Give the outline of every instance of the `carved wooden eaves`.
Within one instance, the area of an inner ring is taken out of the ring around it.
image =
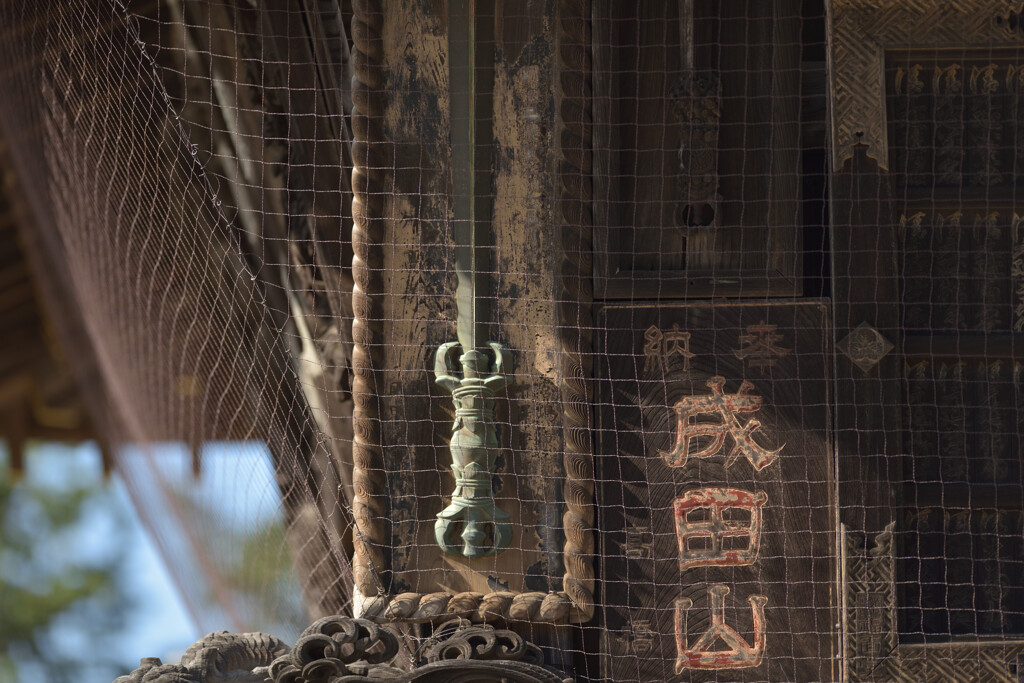
[[[854,145],[867,145],[866,154],[884,170],[888,170],[888,150],[884,80],[885,51],[895,49],[956,47],[960,48],[1020,46],[1024,43],[1021,21],[1020,3],[1016,0],[831,0],[829,4],[829,75],[831,98],[833,170],[838,170],[852,157]]]

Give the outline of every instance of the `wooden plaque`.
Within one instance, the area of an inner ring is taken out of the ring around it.
[[[603,308],[597,454],[602,636],[602,675],[617,681],[686,680],[747,681],[836,680],[838,643],[835,464],[829,437],[829,328],[825,303],[767,303],[751,304],[610,305]]]

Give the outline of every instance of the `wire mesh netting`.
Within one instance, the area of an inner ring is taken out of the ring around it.
[[[273,176],[283,159],[263,147],[265,113],[247,138],[260,141],[260,151],[229,145],[239,114],[231,113],[231,126],[211,117],[211,75],[185,63],[185,28],[165,8],[152,4],[146,21],[116,3],[42,4],[33,7],[5,6],[4,133],[36,230],[29,245],[57,323],[109,441],[145,444],[143,451],[119,452],[117,462],[200,624],[211,629],[217,623],[242,629],[253,624],[242,616],[224,621],[224,615],[243,615],[278,576],[235,595],[229,577],[253,584],[246,572],[270,570],[233,556],[264,535],[268,545],[250,550],[269,555],[289,553],[305,567],[300,574],[306,607],[314,614],[341,612],[349,603],[349,561],[342,553],[350,524],[341,504],[340,468],[304,394],[296,363],[319,329],[301,331],[290,318],[289,297],[315,296],[310,283],[286,291],[282,281],[258,273],[287,267],[287,249],[302,248],[303,239],[274,238],[272,225],[284,224],[286,211],[266,204],[249,185],[225,171]],[[192,465],[163,452],[182,444],[199,458],[209,442],[255,442],[266,446],[235,449],[248,469],[210,471],[221,486],[195,492],[170,463],[191,471]],[[224,496],[276,510],[278,518],[224,515]],[[272,464],[274,486],[259,485],[258,470]],[[308,382],[343,368],[329,361]],[[287,600],[270,608],[284,615],[298,611]],[[259,233],[239,226],[260,214]],[[207,91],[207,97],[190,98],[184,87]],[[336,346],[342,346],[341,322],[334,324]],[[324,394],[342,403],[343,387]],[[189,58],[209,60],[210,48]],[[152,58],[149,49],[169,61],[163,65]],[[285,543],[273,525],[287,527]],[[341,407],[330,412],[338,420],[346,414]]]
[[[18,191],[32,218],[20,227],[37,282],[99,429],[200,626],[295,635],[317,616],[359,614],[401,634],[403,667],[418,664],[417,647],[448,617],[512,628],[540,647],[547,663],[580,680],[1016,681],[1024,640],[1024,474],[1021,467],[1021,332],[1024,327],[1024,254],[1017,201],[1023,75],[1019,8],[1008,1],[745,0],[650,3],[496,3],[353,0],[85,0],[0,4],[0,127]]]

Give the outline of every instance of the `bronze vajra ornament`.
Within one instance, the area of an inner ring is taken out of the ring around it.
[[[491,355],[475,349],[464,352],[458,358],[463,378],[458,378],[453,356],[462,348],[456,341],[439,346],[435,359],[436,383],[452,394],[456,414],[450,446],[455,485],[450,504],[436,516],[435,539],[444,552],[474,558],[497,554],[509,547],[512,531],[508,513],[497,507],[494,497],[492,482],[499,449],[498,437],[494,420],[493,397],[510,382],[502,371],[511,364],[509,352],[496,342],[488,343]],[[454,538],[461,524],[461,542]]]

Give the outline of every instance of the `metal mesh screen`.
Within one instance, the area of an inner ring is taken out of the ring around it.
[[[179,114],[184,92],[171,93],[163,69],[147,50],[163,48],[155,36],[141,37],[155,28],[116,3],[43,4],[31,7],[5,6],[4,87],[8,101],[3,113],[5,136],[40,233],[32,243],[46,293],[52,299],[71,354],[89,380],[83,388],[93,399],[111,442],[144,444],[143,452],[122,451],[117,458],[141,512],[159,542],[195,616],[209,628],[219,623],[241,629],[255,624],[242,616],[224,623],[223,613],[247,614],[246,596],[222,587],[227,574],[244,572],[229,555],[248,537],[266,532],[254,518],[211,518],[218,496],[231,495],[280,509],[289,547],[264,549],[265,553],[290,553],[304,568],[300,574],[307,607],[315,614],[342,611],[349,602],[347,559],[342,548],[350,525],[341,505],[338,466],[303,394],[296,368],[304,340],[288,317],[287,297],[281,285],[256,274],[279,266],[256,246],[217,194],[227,192],[227,180],[210,172],[213,134],[226,135],[203,119],[192,125]],[[192,484],[169,472],[160,442],[180,442],[199,457],[207,442],[254,441],[266,444],[273,466],[275,489],[246,487],[246,472],[236,472],[199,500],[188,494]],[[168,40],[185,35],[159,8]],[[272,165],[240,149],[248,168]],[[161,54],[184,56],[172,43]],[[293,615],[296,609],[284,603],[274,608]],[[216,160],[218,169],[228,168],[226,158]]]

